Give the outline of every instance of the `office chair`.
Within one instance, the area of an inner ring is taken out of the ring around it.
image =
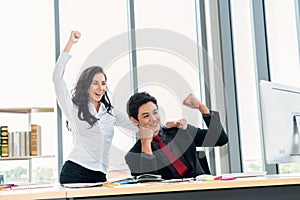
[[[211,174],[208,163],[205,151],[198,151],[198,156],[200,164],[206,175],[207,174]]]

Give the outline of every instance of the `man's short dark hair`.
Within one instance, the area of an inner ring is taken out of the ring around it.
[[[146,103],[151,101],[152,102],[157,106],[157,100],[152,96],[146,92],[138,92],[140,93],[135,93],[135,94],[131,96],[127,103],[127,112],[129,116],[129,117],[133,117],[134,119],[138,120],[138,111],[141,106]]]

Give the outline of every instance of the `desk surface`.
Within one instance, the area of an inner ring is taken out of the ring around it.
[[[0,199],[18,200],[31,199],[61,199],[59,198],[65,199],[66,197],[66,192],[64,188],[58,183],[54,183],[56,184],[51,184],[36,186],[21,187],[17,189],[7,190],[1,190],[0,193]],[[26,188],[31,188],[29,189],[24,189]]]
[[[94,197],[107,199],[112,196],[116,197],[120,197],[128,195],[138,195],[157,194],[161,195],[174,193],[178,196],[179,192],[186,192],[184,195],[187,195],[187,192],[191,192],[191,193],[204,191],[205,192],[214,191],[214,193],[223,189],[232,189],[255,188],[253,189],[281,186],[279,187],[290,186],[299,198],[300,192],[300,176],[280,175],[268,175],[263,177],[241,178],[229,181],[211,182],[202,182],[198,181],[192,182],[164,183],[154,183],[132,184],[109,187],[101,187],[79,188],[75,189],[71,188],[64,188],[59,185],[61,184],[53,184],[51,187],[45,188],[30,189],[22,190],[0,191],[0,199],[9,199],[13,200],[18,199],[58,199],[84,197]],[[297,189],[293,188],[295,185]]]
[[[155,183],[131,184],[112,187],[102,187],[82,188],[78,189],[68,188],[65,189],[67,193],[67,198],[79,197],[98,196],[122,195],[135,194],[160,193],[200,190],[224,189],[235,188],[239,188],[260,187],[267,186],[290,185],[300,185],[300,176],[276,175],[270,175],[262,177],[241,178],[234,180],[229,181],[209,182],[202,182],[198,181],[192,182],[166,183]]]

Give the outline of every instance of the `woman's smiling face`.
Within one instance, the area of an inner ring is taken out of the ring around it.
[[[100,100],[101,100],[102,96],[105,94],[107,85],[106,84],[106,79],[104,74],[102,73],[98,73],[96,74],[95,74],[91,83],[88,89],[89,99],[89,101],[95,105],[98,105]]]

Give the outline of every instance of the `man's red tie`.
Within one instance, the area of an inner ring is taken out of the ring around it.
[[[181,177],[185,174],[188,169],[186,165],[178,158],[176,157],[166,144],[162,142],[159,135],[158,135],[153,138],[153,139],[157,141],[159,146],[164,153],[168,159],[172,164],[177,171],[178,173]]]

